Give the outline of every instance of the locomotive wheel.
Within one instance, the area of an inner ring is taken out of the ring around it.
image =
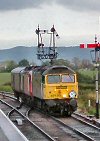
[[[73,112],[72,108],[70,106],[68,109],[67,115],[70,117]]]
[[[64,109],[61,108],[60,113],[61,116],[65,115],[64,114]]]
[[[68,111],[67,115],[69,116],[67,117],[71,117],[71,113],[72,115],[71,111]]]

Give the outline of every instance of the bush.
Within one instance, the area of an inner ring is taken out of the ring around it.
[[[0,91],[13,92],[12,88],[11,87],[11,86],[6,85],[8,86],[1,85],[0,87]]]
[[[95,79],[87,74],[87,75],[82,74],[79,72],[77,72],[78,82],[81,83],[93,84],[95,80]]]

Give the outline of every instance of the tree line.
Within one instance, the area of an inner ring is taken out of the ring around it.
[[[92,70],[94,69],[93,64],[89,61],[91,60],[86,59],[82,59],[82,60],[76,57],[74,57],[71,61],[62,59],[58,59],[53,61],[53,65],[63,65],[67,66],[71,68],[77,72],[78,80],[78,82],[85,83],[94,83],[95,79],[94,78],[87,75],[83,75],[82,72],[81,74],[79,70],[83,70],[84,72],[84,69],[87,73],[87,70]],[[14,68],[19,67],[29,66],[31,65],[35,66],[34,65],[36,66],[36,63],[32,62],[31,64],[27,59],[23,59],[17,63],[15,61],[11,60],[12,61],[7,61],[7,64],[1,69],[0,67],[0,72],[11,72]],[[40,65],[44,66],[48,66],[50,65],[50,61],[45,61]]]
[[[8,61],[5,63],[4,64],[2,68],[0,68],[0,72],[11,72],[14,68],[24,66],[29,66],[29,61],[25,59],[22,60],[17,63],[14,61],[12,61],[14,60]]]
[[[76,57],[74,57],[71,61],[62,59],[58,59],[53,61],[53,65],[64,65],[70,67],[75,70],[84,69],[89,69],[93,68],[93,64],[89,61],[91,60],[86,59],[82,59],[82,60]],[[12,60],[7,62],[7,64],[1,69],[0,70],[0,71],[4,72],[2,71],[9,72],[13,69],[17,67],[20,67],[32,65],[36,65],[36,63],[32,62],[31,64],[27,59],[23,59],[17,63],[16,62]],[[50,65],[50,61],[45,61],[40,65],[45,66],[45,65],[48,66]]]

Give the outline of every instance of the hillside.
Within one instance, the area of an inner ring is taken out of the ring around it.
[[[18,46],[13,48],[8,49],[0,50],[0,62],[2,62],[8,60],[13,60],[17,62],[18,62],[23,59],[27,59],[30,62],[36,62],[37,64],[41,61],[37,60],[36,52],[37,54],[37,48],[35,47],[30,47]],[[58,47],[57,49],[58,55],[58,59],[66,59],[70,60],[75,57],[77,57],[81,59],[87,59],[91,60],[90,53],[90,49],[81,49],[77,46],[75,47]]]

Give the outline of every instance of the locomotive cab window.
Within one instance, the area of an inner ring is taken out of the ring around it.
[[[66,74],[62,75],[62,82],[65,83],[74,83],[75,82],[75,78],[74,75],[70,74],[68,74],[64,75]]]
[[[60,83],[60,75],[48,75],[48,83]]]

